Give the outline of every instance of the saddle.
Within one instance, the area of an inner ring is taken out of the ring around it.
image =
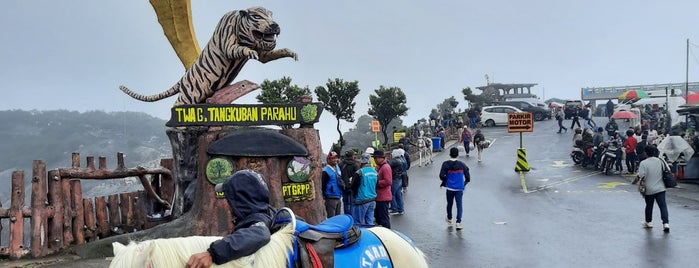
[[[358,226],[353,225],[353,220],[351,216],[343,214],[332,217],[324,221],[317,225],[311,225],[302,220],[296,218],[292,211],[287,208],[282,208],[275,216],[274,223],[272,229],[274,231],[279,229],[285,224],[292,224],[295,226],[296,234],[295,248],[293,256],[290,256],[290,262],[295,264],[288,267],[305,268],[334,267],[334,250],[337,249],[347,247],[357,242],[361,236],[361,230]]]

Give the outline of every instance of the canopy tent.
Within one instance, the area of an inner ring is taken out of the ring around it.
[[[680,118],[680,114],[676,111],[681,108],[681,106],[685,104],[685,100],[684,97],[673,97],[668,97],[667,102],[669,109],[671,120],[671,125],[675,125],[679,123],[684,121],[684,118]],[[654,97],[652,98],[644,98],[637,101],[632,104],[635,106],[640,106],[648,104],[652,105],[657,104],[661,106],[665,105],[666,101],[666,97]]]

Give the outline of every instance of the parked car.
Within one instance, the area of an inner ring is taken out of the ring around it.
[[[551,119],[551,113],[545,109],[529,102],[525,101],[502,101],[497,103],[500,105],[507,105],[512,106],[526,112],[530,112],[533,114],[534,120],[539,121],[546,119]]]
[[[506,105],[497,105],[495,106],[486,106],[482,108],[481,113],[481,121],[484,126],[491,127],[498,125],[507,125],[508,121],[508,113],[523,112],[523,111],[515,107]]]
[[[583,107],[583,102],[579,100],[569,100],[565,102],[564,108],[564,112],[565,116],[564,117],[566,120],[572,118],[573,113],[577,110],[581,110]]]

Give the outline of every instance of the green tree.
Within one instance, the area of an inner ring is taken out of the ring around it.
[[[261,85],[260,94],[256,98],[261,104],[281,104],[298,103],[303,95],[311,95],[311,90],[307,87],[302,88],[296,85],[291,84],[292,79],[289,77],[282,77],[281,79],[272,81],[265,79]],[[282,125],[281,127],[286,129],[291,127],[291,125]]]
[[[387,88],[381,85],[380,88],[375,90],[376,95],[369,95],[370,107],[368,113],[381,123],[381,131],[384,137],[384,145],[386,145],[388,141],[387,131],[391,121],[399,117],[407,114],[408,108],[406,105],[407,101],[405,95],[399,87],[393,87]]]
[[[439,111],[444,117],[446,111],[452,112],[458,105],[459,102],[456,100],[454,96],[450,96],[452,97],[447,98],[441,103],[437,105],[437,111]]]
[[[495,101],[495,97],[490,95],[478,94],[480,95],[473,94],[473,93],[470,87],[462,88],[462,92],[464,96],[464,99],[469,102],[471,108],[472,107],[478,106],[482,107],[486,104],[492,103]]]
[[[342,133],[340,129],[340,120],[344,120],[348,122],[354,122],[355,107],[356,103],[354,100],[358,94],[360,90],[358,86],[358,81],[350,82],[346,82],[336,77],[334,81],[329,79],[326,84],[326,87],[320,86],[316,87],[315,92],[319,101],[323,103],[325,109],[334,115],[337,121],[336,128],[339,135],[338,144],[340,148],[345,145]]]
[[[311,90],[307,87],[302,88],[296,85],[291,84],[292,79],[288,77],[282,77],[281,79],[272,81],[265,79],[261,85],[260,94],[256,98],[261,104],[282,104],[295,103],[299,102],[301,96],[307,95],[311,95]]]
[[[374,134],[371,129],[371,121],[374,119],[370,116],[365,114],[360,116],[356,119],[356,123],[355,127],[344,133],[345,142],[345,146],[343,146],[343,151],[350,149],[357,149],[358,151],[363,152],[365,148],[371,145],[372,140],[374,140]]]

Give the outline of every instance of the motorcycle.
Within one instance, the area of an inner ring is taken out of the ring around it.
[[[616,154],[617,148],[616,148],[612,146],[608,146],[602,155],[602,159],[600,160],[599,169],[607,175],[614,172],[614,167],[616,160],[617,156]]]
[[[582,148],[582,141],[576,141],[576,143],[573,147],[570,155],[573,161],[576,165],[579,164],[584,168],[588,166],[594,166],[594,161],[595,157],[591,153],[595,151],[596,147],[593,147],[587,150],[591,150],[588,152]]]
[[[583,150],[581,148],[574,146],[570,155],[573,161],[576,165],[582,163],[584,158],[585,158],[585,154]]]

